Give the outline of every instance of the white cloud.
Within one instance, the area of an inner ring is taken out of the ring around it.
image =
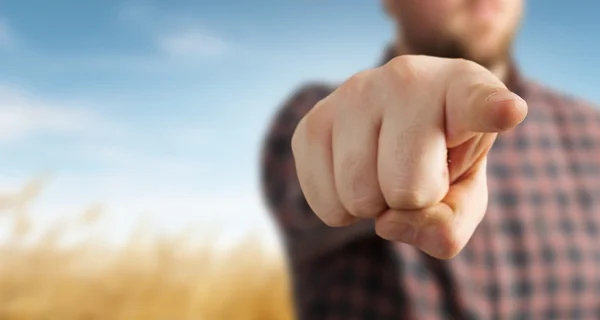
[[[0,48],[5,48],[12,47],[14,44],[14,37],[8,25],[7,21],[1,18],[0,19]]]
[[[126,3],[122,6],[118,16],[120,19],[144,34],[155,44],[160,53],[172,58],[206,58],[219,57],[227,53],[230,48],[230,44],[224,39],[197,22],[184,12],[166,12],[159,10],[151,4],[144,2],[135,1]]]
[[[72,106],[66,106],[62,103],[42,101],[12,87],[0,85],[0,142],[14,141],[28,136],[33,134],[46,133],[70,133],[99,134],[111,132],[116,132],[114,128],[102,127],[107,125],[100,120],[99,116],[95,114],[89,109]]]
[[[178,57],[216,57],[221,56],[227,52],[228,47],[225,41],[196,27],[190,27],[163,34],[157,37],[157,43],[160,49],[165,53],[171,56]]]

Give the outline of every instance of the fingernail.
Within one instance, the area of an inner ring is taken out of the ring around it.
[[[422,230],[419,236],[419,240],[421,249],[431,255],[438,257],[443,254],[443,249],[440,229],[435,226],[431,226]]]
[[[403,243],[411,244],[415,242],[416,235],[416,231],[415,230],[411,225],[407,224],[403,224],[398,227],[398,241],[405,242]]]
[[[525,100],[516,94],[509,91],[498,91],[488,96],[487,101],[488,103],[492,104],[510,101],[523,101]]]

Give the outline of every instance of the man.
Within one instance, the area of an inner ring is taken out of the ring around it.
[[[398,37],[380,67],[358,73],[336,87],[323,84],[307,84],[294,94],[279,110],[265,143],[262,177],[269,206],[282,231],[291,268],[298,319],[600,319],[600,113],[593,108],[521,77],[511,56],[512,43],[523,12],[523,0],[384,0],[384,5],[391,18],[397,22]]]

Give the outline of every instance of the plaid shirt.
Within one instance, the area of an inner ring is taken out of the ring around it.
[[[293,294],[299,320],[372,319],[600,319],[600,111],[582,102],[534,83],[520,76],[515,68],[506,85],[529,102],[529,114],[525,121],[512,131],[499,135],[488,156],[488,182],[490,197],[487,214],[464,250],[452,260],[444,261],[435,259],[406,244],[388,242],[375,235],[372,221],[364,220],[349,227],[331,228],[320,221],[307,204],[298,183],[290,143],[293,132],[298,122],[316,103],[334,90],[332,86],[317,83],[307,84],[293,94],[277,113],[267,136],[263,150],[262,181],[267,203],[282,233],[293,282]],[[384,62],[394,56],[388,54]]]

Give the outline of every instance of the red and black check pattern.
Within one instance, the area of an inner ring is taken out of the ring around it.
[[[387,242],[375,235],[372,222],[364,221],[346,228],[329,228],[317,218],[306,203],[296,177],[290,143],[295,126],[307,111],[335,88],[324,84],[309,84],[293,94],[277,113],[264,145],[262,176],[264,191],[269,207],[281,230],[289,259],[298,318],[307,320],[396,319],[600,319],[600,110],[522,78],[514,71],[509,86],[529,103],[529,115],[522,124],[510,132],[499,136],[488,157],[488,180],[490,200],[486,216],[466,247],[456,258],[448,261],[436,260],[407,245]]]

